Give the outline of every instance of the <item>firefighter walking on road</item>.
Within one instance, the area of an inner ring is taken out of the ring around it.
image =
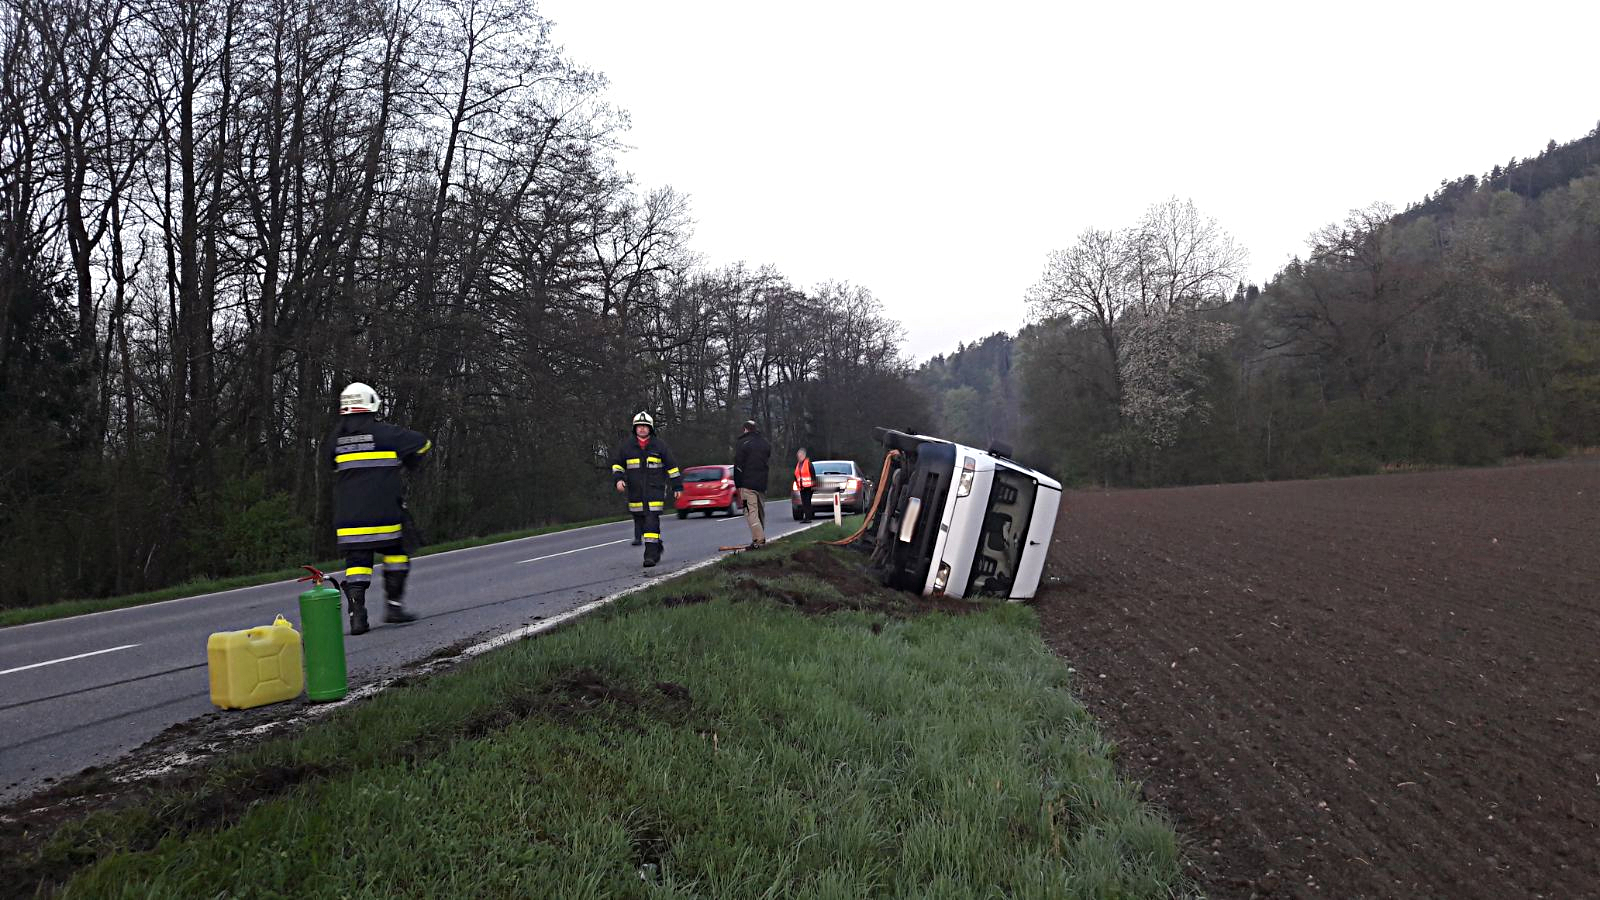
[[[618,492],[626,494],[635,529],[635,545],[642,543],[644,547],[643,565],[648,568],[657,565],[662,555],[661,517],[667,500],[681,491],[681,472],[669,448],[655,433],[654,422],[648,412],[641,411],[633,419],[633,434],[619,444],[612,456],[612,474]]]
[[[334,518],[337,541],[346,558],[344,588],[351,635],[359,635],[370,630],[365,600],[376,562],[382,559],[385,593],[384,621],[392,624],[414,621],[416,616],[404,609],[403,596],[409,568],[409,550],[415,536],[409,532],[402,469],[416,469],[432,448],[432,442],[419,433],[378,420],[382,401],[370,386],[357,382],[346,387],[340,395],[340,420],[329,441],[329,459],[335,471]]]

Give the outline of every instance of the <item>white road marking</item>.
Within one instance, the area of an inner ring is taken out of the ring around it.
[[[20,629],[54,624],[68,619],[80,620],[96,616],[102,616],[216,597],[263,588],[277,588],[297,583],[298,579],[288,579],[283,581],[251,585],[209,593],[186,596],[152,603],[120,607],[55,619],[49,619],[5,627],[9,629]],[[571,528],[493,543],[422,555],[412,559],[433,559],[448,555],[489,549],[522,542],[567,535],[586,530],[625,525],[627,520]]]
[[[297,583],[300,579],[292,578],[286,580],[246,586],[214,592],[193,595],[150,603],[119,607],[55,619],[48,619],[5,627],[9,629],[21,629],[55,624],[67,620],[82,620],[91,617],[103,616],[216,597],[264,588],[279,588]],[[522,542],[571,534],[576,532],[625,524],[626,520],[616,522],[608,522],[571,528],[493,543],[422,555],[412,559],[433,559],[453,554],[489,549]]]
[[[276,589],[297,583],[297,578],[282,581],[246,586],[220,591],[175,598],[151,603],[120,607],[55,619],[50,619],[10,626],[6,626],[4,630],[11,631],[52,625],[67,620],[81,621],[93,617],[106,616],[205,599],[210,599],[232,594],[269,588]],[[432,559],[452,554],[479,551],[527,541],[531,541],[600,528],[623,526],[627,524],[627,519],[619,522],[600,523],[500,542],[418,556],[413,559]],[[781,500],[768,501],[768,505],[779,504]]]
[[[136,643],[94,651],[12,668],[0,671],[0,675],[4,675],[99,655],[140,646]]]
[[[648,589],[676,578],[710,566],[727,557],[723,554],[719,554],[687,565],[679,569],[649,578],[640,583],[607,596],[537,622],[507,631],[464,649],[456,658],[469,659],[504,645],[525,639],[556,628],[566,623],[584,616],[622,598]],[[802,523],[780,537],[787,537],[804,531],[822,523]]]
[[[630,542],[631,539],[625,538],[620,540],[575,549],[519,561],[515,564],[531,563],[594,549]]]
[[[415,674],[428,675],[438,670],[474,658],[497,648],[554,630],[625,597],[712,565],[726,557],[720,554],[689,564],[680,569],[649,578],[630,587],[556,615],[500,633],[464,649],[458,655],[437,659],[423,665]],[[285,725],[294,724],[365,699],[387,689],[396,678],[380,678],[374,681],[352,688],[345,698],[332,702],[309,705],[296,714],[249,728],[232,732],[213,746],[225,746],[230,738],[262,734]],[[182,750],[161,763],[117,777],[119,781],[136,781],[141,778],[167,773],[209,756],[192,756]],[[821,522],[799,523],[780,537],[789,537],[821,524]]]

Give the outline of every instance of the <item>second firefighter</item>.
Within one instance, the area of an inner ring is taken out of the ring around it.
[[[681,472],[669,448],[655,433],[653,418],[643,410],[633,418],[631,435],[620,443],[612,455],[611,468],[617,491],[626,494],[635,529],[635,545],[644,544],[643,566],[648,567],[656,566],[662,556],[661,517],[667,501],[681,491]]]

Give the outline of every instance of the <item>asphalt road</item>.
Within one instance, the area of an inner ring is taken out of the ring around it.
[[[279,612],[298,625],[298,595],[306,585],[280,582],[0,630],[0,801],[22,796],[86,767],[107,763],[174,725],[211,711],[206,655],[208,634],[269,624]],[[408,584],[407,603],[422,618],[404,626],[381,625],[382,579],[376,578],[368,600],[374,628],[363,636],[345,638],[351,688],[390,669],[423,659],[437,649],[546,618],[719,554],[717,546],[748,543],[749,533],[742,517],[678,520],[669,513],[663,520],[665,554],[659,567],[643,569],[641,548],[631,546],[632,522],[595,526],[416,558]],[[768,503],[769,538],[798,529],[784,500]]]

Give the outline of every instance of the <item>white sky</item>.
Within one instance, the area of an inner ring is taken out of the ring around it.
[[[772,263],[803,288],[830,277],[866,286],[906,325],[909,353],[918,360],[1025,321],[1024,292],[1042,269],[1045,255],[1086,228],[1130,225],[1150,203],[1175,195],[1192,199],[1251,250],[1250,278],[1261,283],[1301,248],[1308,233],[1357,206],[1380,200],[1402,207],[1450,179],[1581,136],[1600,121],[1600,2],[1506,2],[1171,3],[697,2],[661,0],[541,0],[569,57],[610,77],[610,99],[633,115],[624,164],[647,187],[669,184],[690,196],[696,225],[692,245],[712,263]]]

